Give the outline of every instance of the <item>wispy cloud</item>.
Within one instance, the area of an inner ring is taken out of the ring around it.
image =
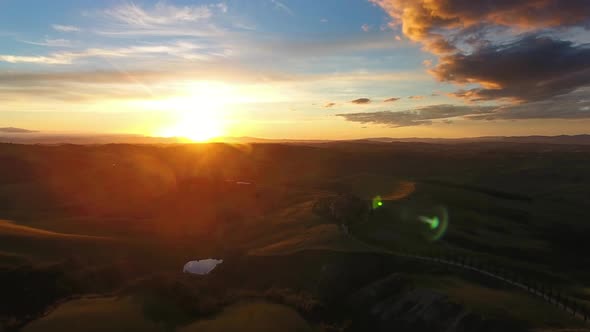
[[[390,49],[399,47],[392,43],[390,37],[383,34],[377,35],[361,35],[333,38],[328,40],[317,38],[313,38],[296,40],[272,39],[254,40],[249,42],[256,47],[247,48],[264,52],[264,54],[280,55],[281,56],[286,55],[290,58],[298,56],[340,55],[369,50]]]
[[[83,58],[119,58],[135,56],[144,56],[155,55],[173,57],[194,60],[207,60],[216,57],[223,56],[223,52],[209,49],[202,45],[190,42],[180,41],[168,44],[152,44],[138,45],[120,48],[90,48],[79,51],[69,51],[55,52],[45,56],[0,55],[0,62],[17,63],[56,64],[62,65],[71,64],[77,60]]]
[[[134,3],[129,3],[121,5],[112,9],[106,10],[105,13],[116,21],[132,26],[141,27],[147,27],[161,25],[171,25],[180,22],[195,22],[204,20],[212,16],[209,6],[204,5],[196,6],[188,6],[178,7],[162,2],[158,2],[152,9],[146,9]]]
[[[78,32],[82,30],[78,27],[70,25],[65,25],[53,24],[52,27],[55,30],[61,32]]]
[[[97,85],[102,84],[109,85],[114,83],[119,84],[134,84],[139,81],[150,85],[154,85],[169,81],[220,80],[229,82],[246,83],[268,82],[285,83],[306,83],[315,84],[319,82],[325,83],[336,82],[340,83],[345,82],[357,83],[362,82],[389,81],[401,81],[425,79],[430,79],[425,75],[418,77],[413,74],[387,73],[357,73],[325,74],[293,74],[270,71],[249,70],[237,65],[231,65],[224,61],[218,61],[206,62],[201,64],[192,62],[181,66],[175,62],[160,62],[159,71],[151,70],[138,70],[120,71],[116,70],[88,71],[78,71],[56,72],[52,71],[31,73],[32,72],[0,72],[0,87],[13,88],[17,86],[23,87],[42,86],[60,86],[80,83]]]
[[[24,41],[24,42],[29,44],[42,46],[53,47],[59,47],[63,48],[72,47],[72,43],[70,40],[62,39],[52,39],[46,38],[45,40],[41,41]]]
[[[222,35],[223,30],[213,25],[208,24],[201,29],[186,27],[164,27],[156,28],[134,29],[106,28],[93,30],[96,34],[109,37],[120,37],[124,38],[143,37],[212,37]]]
[[[47,56],[28,56],[6,55],[0,55],[0,62],[4,62],[16,64],[19,63],[46,64],[51,64],[53,65],[58,64],[62,65],[71,63],[71,58],[58,54]]]
[[[57,107],[53,102],[58,101],[62,107],[68,103],[75,103],[81,107],[87,107],[80,103],[99,104],[106,100],[118,102],[124,100],[140,100],[191,93],[195,82],[221,81],[227,84],[245,87],[249,86],[258,91],[263,86],[284,91],[297,91],[293,99],[298,101],[307,100],[311,101],[329,98],[324,93],[316,91],[318,86],[335,86],[363,84],[383,80],[390,82],[395,80],[399,81],[416,80],[410,74],[404,75],[397,73],[380,73],[376,74],[364,73],[319,74],[315,73],[297,74],[245,68],[238,64],[220,60],[214,60],[205,62],[168,60],[164,61],[155,56],[153,63],[158,67],[145,65],[133,70],[121,65],[121,70],[83,71],[78,72],[69,67],[60,72],[52,68],[45,71],[38,70],[34,72],[0,72],[0,111],[13,108],[26,109]],[[337,104],[325,109],[337,108]],[[328,102],[317,105],[328,106]],[[430,79],[428,75],[424,75],[424,79]],[[28,102],[17,103],[24,100]]]
[[[210,22],[215,12],[220,13],[225,13],[229,10],[227,4],[223,3],[196,5],[176,6],[163,1],[159,1],[153,7],[147,7],[131,2],[127,3],[105,10],[100,14],[105,20],[103,28],[94,31],[99,34],[113,36],[203,36],[218,35],[221,30]]]
[[[278,0],[270,0],[274,5],[276,9],[280,10],[292,16],[294,15],[294,13],[291,8],[286,5],[282,2]]]
[[[222,2],[221,3],[213,4],[209,6],[219,9],[222,13],[227,13],[229,9],[228,5],[226,3]]]

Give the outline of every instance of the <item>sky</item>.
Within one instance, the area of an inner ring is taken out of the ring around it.
[[[305,139],[346,139],[370,137],[455,137],[590,134],[590,1],[584,0],[320,0],[139,0],[133,1],[111,0],[0,0],[0,129],[14,134],[14,127],[48,133],[124,133],[157,136],[183,136],[199,141],[218,136]]]

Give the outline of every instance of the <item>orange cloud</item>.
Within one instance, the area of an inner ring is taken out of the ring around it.
[[[569,28],[580,28],[587,29],[590,24],[590,0],[526,0],[520,1],[506,0],[484,1],[462,0],[370,0],[385,10],[393,19],[393,24],[401,25],[402,31],[410,40],[421,43],[425,50],[439,56],[438,64],[429,70],[438,80],[460,84],[479,84],[480,88],[456,91],[453,95],[473,101],[497,99],[510,99],[523,101],[540,100],[571,92],[590,83],[590,48],[583,44],[558,39],[550,32],[562,32]]]

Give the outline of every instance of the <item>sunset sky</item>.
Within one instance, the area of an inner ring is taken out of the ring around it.
[[[369,137],[455,137],[505,135],[549,135],[590,133],[590,0],[469,1],[465,0],[275,0],[180,1],[0,0],[0,127],[17,127],[49,133],[125,133],[160,136],[185,136],[200,140],[216,136],[249,136],[269,138],[338,139]]]

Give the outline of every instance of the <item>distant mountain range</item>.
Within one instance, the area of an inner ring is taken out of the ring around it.
[[[0,134],[4,133],[13,134],[14,134],[35,133],[36,131],[29,130],[20,128],[10,127],[0,127]]]
[[[186,142],[187,141],[179,138],[151,137],[147,136],[122,134],[49,134],[37,132],[26,133],[22,132],[16,133],[17,132],[9,133],[0,131],[0,143],[31,144],[78,144],[82,145],[91,144],[109,144],[113,143],[124,144],[174,144]]]
[[[382,142],[413,142],[446,144],[467,143],[496,142],[527,143],[560,144],[586,145],[590,143],[590,135],[560,135],[558,136],[491,136],[467,138],[368,138],[367,141]]]
[[[270,139],[251,137],[223,137],[212,140],[214,142],[239,143],[275,143],[298,144],[310,144],[334,142],[381,143],[406,142],[438,144],[488,143],[517,143],[590,145],[590,135],[561,135],[559,136],[496,136],[465,138],[398,138],[384,137],[344,140],[308,140],[286,139]],[[9,127],[0,129],[0,143],[35,144],[107,144],[111,143],[128,144],[171,144],[188,143],[185,139],[174,137],[170,138],[120,134],[51,134],[18,128]]]
[[[224,142],[247,143],[316,143],[339,142],[360,142],[389,143],[398,142],[442,144],[480,143],[485,142],[499,142],[553,144],[590,145],[590,135],[562,135],[558,136],[492,136],[464,138],[401,138],[383,137],[359,139],[341,140],[307,140],[285,139],[267,139],[251,137],[226,137],[217,139],[216,141]]]

